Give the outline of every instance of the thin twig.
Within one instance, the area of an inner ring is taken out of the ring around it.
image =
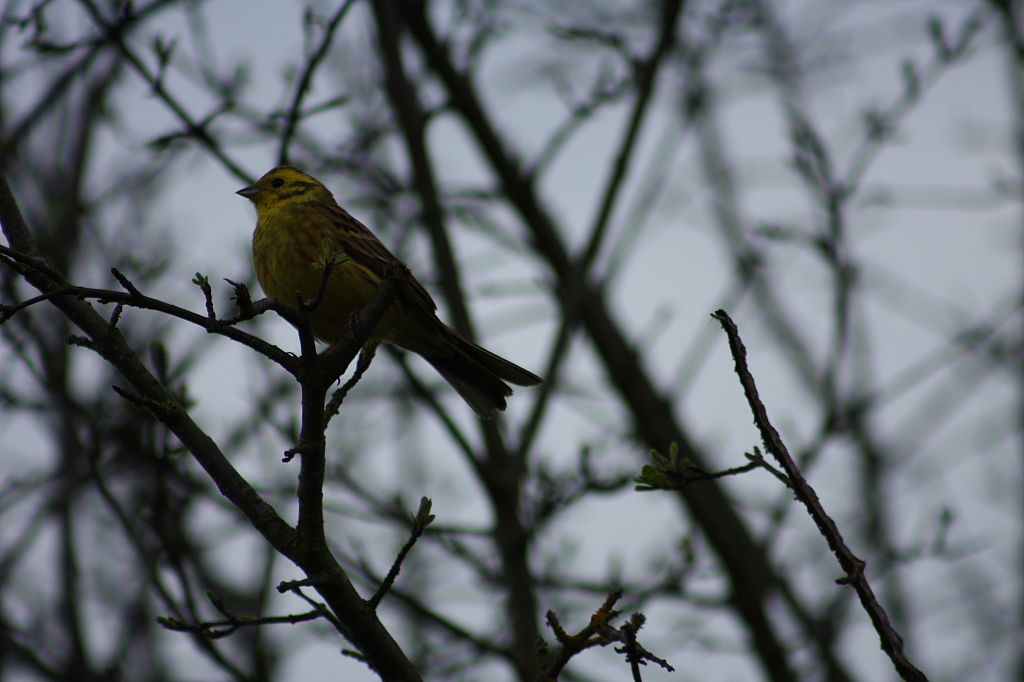
[[[124,38],[123,24],[131,18],[124,16],[119,24],[109,24],[93,0],[79,0],[86,7],[93,20],[108,42],[117,47],[124,57],[157,97],[162,100],[184,125],[187,136],[195,139],[219,160],[230,171],[245,182],[252,182],[251,178],[227,156],[217,141],[207,130],[208,120],[197,122],[187,113],[183,105],[166,91],[162,78],[152,74],[143,62],[129,47]]]
[[[645,619],[641,613],[634,614],[628,623],[617,629],[609,623],[621,613],[613,608],[623,593],[620,587],[609,593],[604,603],[591,617],[590,623],[579,632],[573,635],[568,634],[561,625],[554,611],[547,611],[547,623],[561,647],[557,653],[552,656],[546,642],[537,642],[537,652],[541,669],[536,682],[546,682],[557,679],[562,670],[574,656],[587,649],[599,646],[607,646],[616,642],[626,644],[622,649],[616,648],[616,653],[624,653],[634,673],[634,680],[639,680],[639,666],[649,659],[671,673],[675,669],[666,661],[652,654],[637,642],[635,636]]]
[[[167,629],[175,631],[199,634],[208,639],[219,639],[229,636],[242,628],[274,624],[295,624],[324,618],[326,609],[322,605],[320,609],[301,614],[282,616],[230,618],[220,621],[207,621],[193,624],[189,624],[174,618],[158,616],[155,621]]]
[[[297,327],[304,323],[301,314],[294,307],[272,298],[265,298],[250,304],[243,314],[220,320],[197,314],[174,305],[142,294],[127,277],[115,269],[111,269],[113,274],[126,290],[125,292],[68,285],[61,277],[59,281],[63,286],[21,303],[0,307],[0,323],[4,322],[17,312],[37,303],[65,296],[72,296],[80,300],[92,299],[102,303],[114,303],[140,309],[153,310],[195,324],[210,333],[221,335],[247,346],[275,362],[294,375],[298,372],[296,358],[278,347],[235,327],[239,323],[253,318],[268,311],[273,311]],[[0,245],[0,253],[15,262],[52,279],[48,264],[19,251]]]
[[[306,62],[302,74],[297,81],[291,104],[285,118],[285,126],[281,134],[278,158],[278,165],[285,165],[289,163],[289,157],[288,150],[298,124],[302,117],[301,109],[305,97],[311,89],[311,84],[314,74],[326,55],[331,45],[337,28],[349,9],[354,4],[354,0],[345,0],[328,23],[320,44],[317,49]]]
[[[377,342],[368,342],[360,352],[355,372],[347,382],[333,394],[324,411],[324,429],[328,427],[332,418],[337,415],[342,404],[347,395],[361,379],[370,366],[376,352]]]
[[[379,586],[376,592],[367,602],[370,607],[375,610],[392,586],[399,573],[401,566],[409,552],[430,523],[434,520],[435,516],[430,514],[432,503],[429,498],[423,497],[417,514],[413,516],[410,537],[397,556],[388,574]]]
[[[739,377],[767,451],[779,462],[791,482],[794,494],[806,507],[846,574],[840,582],[854,587],[880,638],[882,649],[888,654],[900,676],[909,682],[927,682],[927,677],[905,657],[902,640],[891,624],[884,609],[878,602],[865,575],[865,562],[854,555],[846,545],[838,528],[822,507],[815,492],[803,477],[778,433],[769,420],[766,409],[760,399],[752,376],[746,364],[746,352],[735,324],[724,310],[718,310],[711,316],[721,323],[727,335]]]

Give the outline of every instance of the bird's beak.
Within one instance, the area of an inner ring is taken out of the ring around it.
[[[254,200],[254,197],[263,190],[255,185],[250,185],[237,191],[236,194],[237,194],[250,199],[250,200]]]

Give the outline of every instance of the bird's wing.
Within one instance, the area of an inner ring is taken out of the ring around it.
[[[357,263],[367,268],[379,277],[383,279],[385,264],[398,260],[370,230],[339,206],[317,202],[315,206],[329,221],[332,227],[331,234],[347,255]],[[416,278],[412,277],[403,292],[417,304],[429,312],[435,312],[437,307],[428,292]]]

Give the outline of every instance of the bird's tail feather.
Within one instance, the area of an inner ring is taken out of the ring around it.
[[[542,378],[482,348],[446,326],[445,330],[451,342],[451,353],[424,353],[424,357],[463,398],[481,418],[488,419],[493,417],[496,411],[506,409],[506,397],[512,395],[512,390],[504,381],[523,386],[535,386],[542,383]]]

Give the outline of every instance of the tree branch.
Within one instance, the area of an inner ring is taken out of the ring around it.
[[[891,625],[884,609],[877,601],[864,572],[866,563],[855,556],[845,543],[837,527],[821,505],[815,492],[803,477],[776,430],[769,421],[766,409],[760,399],[752,376],[746,364],[746,351],[739,336],[737,327],[725,311],[719,310],[711,316],[720,322],[728,337],[737,372],[739,376],[766,449],[779,463],[789,478],[795,495],[805,506],[846,573],[846,577],[838,582],[853,585],[880,638],[882,649],[888,654],[900,676],[909,682],[927,682],[927,677],[904,656],[902,640]]]
[[[318,533],[309,532],[310,518],[300,519],[300,530],[290,527],[229,462],[213,440],[199,428],[169,390],[150,373],[120,333],[87,302],[70,296],[57,296],[50,301],[87,335],[94,350],[115,367],[146,403],[169,406],[152,412],[183,444],[216,484],[221,493],[233,503],[274,548],[301,568],[343,624],[346,636],[357,647],[368,664],[386,681],[419,681],[419,675],[400,648],[356,590],[322,540],[322,508],[319,514],[321,525]],[[362,345],[355,335],[368,336],[404,284],[399,275],[386,278],[349,332],[351,339],[341,353],[330,353],[314,376],[321,384],[320,401],[315,410],[305,410],[320,427],[319,455],[322,481],[323,440],[322,419],[326,391],[332,380],[324,382],[324,368],[335,369],[351,361]],[[25,267],[22,276],[44,294],[66,287],[64,278],[45,275],[46,265],[25,224],[4,173],[0,168],[0,223],[10,245],[41,265],[37,268]],[[310,535],[321,538],[321,543],[308,543]]]

